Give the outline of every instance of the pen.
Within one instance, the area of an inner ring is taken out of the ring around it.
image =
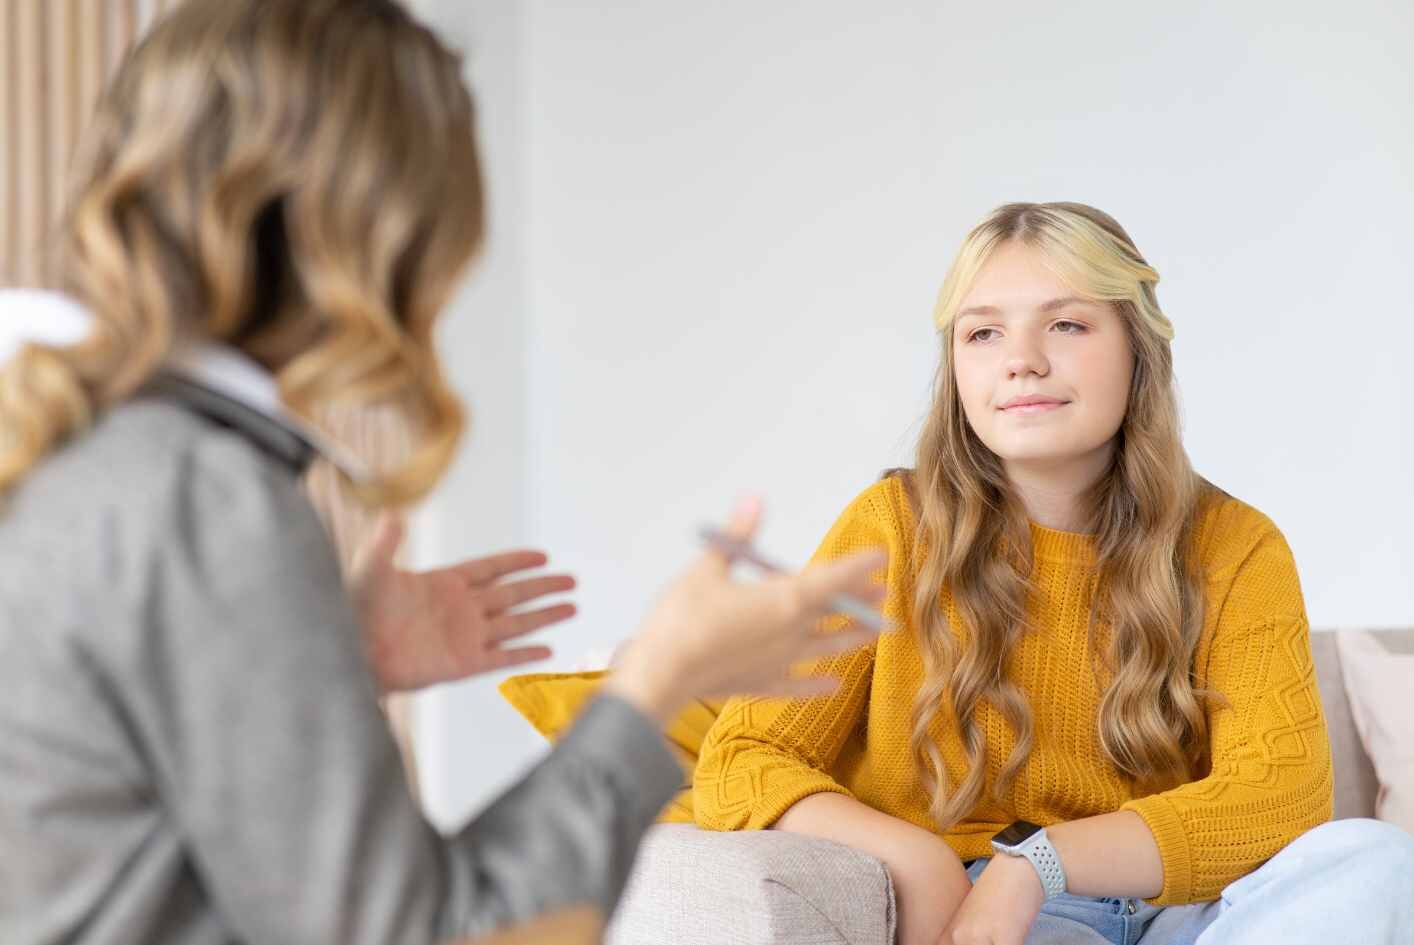
[[[725,555],[732,561],[744,561],[767,573],[774,574],[788,573],[784,568],[764,558],[746,541],[738,539],[710,526],[704,526],[699,529],[699,536],[703,542]],[[877,631],[882,631],[887,627],[880,613],[863,600],[847,594],[836,594],[830,598],[829,603],[833,610],[846,615],[866,626]]]

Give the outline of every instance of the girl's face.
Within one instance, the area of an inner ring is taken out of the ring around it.
[[[1042,469],[1074,466],[1078,462],[1106,463],[1126,411],[1134,359],[1121,317],[1110,303],[1082,298],[1044,265],[1040,251],[1014,240],[997,248],[979,273],[953,321],[952,344],[955,379],[968,423],[984,444],[1002,459],[1004,466]]]

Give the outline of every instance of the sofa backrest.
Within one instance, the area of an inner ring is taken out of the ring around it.
[[[1335,638],[1337,632],[1317,632],[1311,634],[1313,657],[1326,720],[1330,735],[1335,776],[1335,818],[1372,817],[1378,785],[1371,762],[1360,741],[1349,706]],[[1382,643],[1393,652],[1414,653],[1414,629],[1374,631]]]

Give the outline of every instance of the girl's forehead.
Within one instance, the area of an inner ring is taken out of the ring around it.
[[[963,299],[963,307],[982,304],[996,304],[1009,298],[1031,299],[1044,295],[1043,301],[1063,296],[1083,295],[1064,281],[1038,249],[1019,243],[1006,243],[994,250],[979,268]]]

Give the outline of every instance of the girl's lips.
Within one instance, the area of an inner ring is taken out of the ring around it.
[[[1016,415],[1018,414],[1025,415],[1043,413],[1053,410],[1066,405],[1066,402],[1047,402],[1045,403],[1039,403],[1018,405],[1012,407],[1002,408],[1004,412]]]

